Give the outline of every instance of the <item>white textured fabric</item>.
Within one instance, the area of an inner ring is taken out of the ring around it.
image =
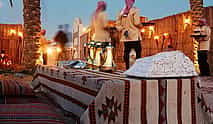
[[[132,82],[130,88],[130,101],[129,105],[130,103],[129,110],[129,124],[136,124],[141,117],[140,109],[137,109],[141,107],[141,96],[137,94],[140,94],[141,92],[141,81],[139,80],[135,80],[133,81]]]
[[[177,94],[178,90],[177,92],[178,87],[177,84],[178,86],[177,80],[170,80],[169,84],[168,82],[167,85],[167,108],[172,108],[174,109],[169,109],[167,110],[167,114],[168,124],[178,124],[178,120],[177,116],[178,117],[177,113],[178,113],[177,107],[178,105]]]
[[[125,72],[123,73],[126,74],[128,76],[143,77],[148,78],[152,78],[156,77],[157,78],[176,77],[186,77],[197,76],[197,73],[191,60],[181,52],[179,51],[172,51],[170,52],[163,52],[152,56],[139,59],[137,59],[135,64],[128,70]]]
[[[183,80],[182,85],[182,124],[192,124],[192,119],[191,117],[192,113],[191,109],[192,111],[192,106],[189,104],[187,103],[191,103],[191,96],[192,98],[191,89],[192,91],[191,86],[191,84],[189,82],[191,81],[188,79],[183,79],[182,82]]]
[[[143,123],[152,124],[163,123],[174,124],[181,121],[184,124],[191,124],[197,122],[197,124],[202,124],[199,122],[211,122],[205,119],[204,113],[196,113],[202,111],[200,106],[196,106],[195,100],[197,97],[195,91],[195,86],[197,82],[197,78],[192,78],[162,79],[142,79],[122,78],[119,74],[111,73],[107,73],[88,70],[68,69],[70,70],[54,67],[39,66],[36,71],[33,83],[35,88],[39,83],[40,85],[39,89],[49,96],[64,109],[71,112],[79,118],[81,124],[107,124],[111,123],[116,124],[124,123],[135,124]]]
[[[147,80],[147,99],[146,97],[147,102],[146,106],[147,116],[147,123],[150,124],[158,124],[159,112],[159,93],[158,84],[158,80]]]

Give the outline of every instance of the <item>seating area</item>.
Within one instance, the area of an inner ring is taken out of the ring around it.
[[[174,86],[178,82],[182,82],[182,89],[187,95],[194,92],[185,90],[191,85],[186,85],[188,81],[190,82],[195,79],[188,79],[168,80],[165,82],[158,82],[161,80],[138,80],[130,79],[124,80],[124,78],[118,76],[120,72],[116,72],[112,74],[85,70],[62,69],[57,67],[50,67],[38,66],[37,70],[34,76],[33,85],[34,89],[32,89],[31,85],[27,83],[23,83],[15,80],[0,80],[0,124],[16,123],[27,124],[38,124],[42,123],[49,124],[70,124],[78,122],[83,124],[86,123],[93,123],[92,118],[96,118],[96,123],[108,121],[108,122],[127,121],[135,123],[142,119],[139,115],[143,113],[147,113],[142,118],[151,123],[153,123],[149,120],[157,119],[160,112],[156,107],[164,104],[158,101],[159,96],[163,96],[163,86],[159,93],[155,92],[158,84],[163,85],[167,82],[167,100],[171,99],[175,100],[171,94],[173,90],[179,92]],[[211,116],[213,109],[211,97],[212,97],[213,92],[211,92],[212,85],[210,85],[213,79],[212,77],[199,77],[198,79],[201,81],[200,90],[201,95],[199,95],[196,105],[196,111],[199,112],[199,116],[208,122],[213,122],[213,118]],[[182,100],[185,104],[174,106],[176,104],[167,102],[167,107],[172,107],[177,109],[184,108],[186,105],[186,96],[182,94],[183,99]],[[167,121],[172,122],[174,121],[170,118],[176,115],[167,108]],[[110,109],[111,103],[113,106],[113,110],[115,109],[113,116],[109,116],[105,111]],[[154,116],[149,116],[150,112],[148,111],[158,111]],[[136,109],[138,107],[144,107],[148,108],[143,111]],[[128,119],[121,118],[121,115],[128,116]],[[146,92],[137,93],[141,90],[146,90]],[[135,99],[140,104],[134,104]],[[183,121],[188,118],[179,118]],[[188,108],[193,112],[193,107]],[[186,112],[182,109],[182,115]],[[194,118],[189,118],[192,122]],[[109,77],[113,77],[113,79],[109,79]],[[162,112],[162,116],[166,114]],[[148,101],[148,96],[151,98]],[[155,104],[152,104],[153,99]],[[132,114],[137,112],[139,114]],[[150,107],[154,108],[149,110]],[[174,85],[170,84],[174,82]],[[141,86],[141,88],[135,88]],[[150,97],[151,93],[153,97]],[[180,97],[176,99],[178,101]],[[144,87],[146,84],[147,88]],[[121,80],[117,79],[121,78]],[[192,104],[189,100],[190,104]],[[117,92],[110,92],[115,91]]]
[[[139,79],[122,77],[121,72],[108,73],[91,70],[67,69],[51,66],[38,66],[32,83],[35,88],[44,92],[65,110],[73,114],[76,119],[82,124],[86,124],[117,123],[117,122],[124,123],[134,123],[132,124],[142,123],[153,124],[159,121],[166,121],[172,124],[181,121],[185,124],[199,122],[207,123],[211,120],[203,120],[203,113],[198,113],[198,109],[200,108],[200,102],[198,103],[196,97],[197,84],[199,80],[198,78],[192,78],[160,79]]]
[[[150,57],[139,59],[136,62],[129,70],[125,71],[117,70],[113,72],[104,72],[92,69],[77,69],[72,66],[64,66],[60,67],[58,66],[38,65],[35,70],[33,77],[29,83],[15,80],[3,79],[0,80],[0,123],[6,124],[10,123],[37,124],[41,123],[50,124],[70,124],[74,123],[89,124],[119,123],[142,124],[156,124],[161,122],[171,124],[179,123],[180,122],[184,124],[196,123],[201,124],[208,124],[213,122],[212,113],[213,113],[212,98],[212,87],[211,83],[213,78],[209,77],[199,77],[196,72],[191,60],[179,51],[171,51],[158,54]],[[168,68],[172,66],[172,70]]]
[[[14,80],[1,80],[0,83],[0,123],[2,124],[6,124],[10,123],[15,124],[15,123],[28,124],[39,124],[43,123],[48,124],[63,124],[70,123],[70,120],[67,120],[67,118],[65,118],[64,113],[60,107],[56,105],[47,97],[42,93],[35,93],[29,83],[18,82]]]

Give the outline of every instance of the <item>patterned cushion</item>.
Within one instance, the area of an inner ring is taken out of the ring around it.
[[[0,104],[0,123],[9,124],[31,124],[64,124],[63,118],[58,114],[57,113],[52,106],[47,105],[49,104],[35,103],[31,103],[33,104]]]
[[[18,96],[23,95],[34,95],[33,89],[32,89],[28,83],[16,82],[18,81],[12,80],[1,80],[0,83],[0,96],[13,95],[17,96],[18,94]]]

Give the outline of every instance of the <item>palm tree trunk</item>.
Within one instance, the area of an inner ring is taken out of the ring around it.
[[[203,0],[190,0],[190,6],[192,19],[193,24],[192,22],[193,26],[195,26],[195,28],[198,24],[200,19],[202,18],[203,14]]]
[[[24,34],[24,54],[23,63],[27,69],[31,69],[37,64],[39,64],[39,59],[41,55],[40,51],[39,53],[40,47],[40,32],[41,28],[40,13],[40,0],[23,0],[23,5],[24,5],[23,9],[24,25],[23,36]]]
[[[190,6],[191,10],[190,13],[191,11],[192,24],[193,28],[191,29],[195,29],[198,26],[199,22],[199,21],[203,16],[203,0],[190,0]],[[193,39],[193,47],[194,63],[196,69],[199,73],[198,55],[197,52],[199,43],[197,39]]]

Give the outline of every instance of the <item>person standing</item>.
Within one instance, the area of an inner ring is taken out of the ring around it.
[[[45,38],[46,30],[42,29],[41,32],[41,41],[40,39],[41,43],[40,41],[41,45],[42,55],[43,60],[43,64],[46,65],[47,63],[47,47],[49,43],[49,41]]]
[[[96,10],[94,12],[92,16],[91,24],[94,31],[94,36],[92,40],[94,41],[97,49],[96,50],[94,64],[95,66],[99,67],[101,66],[103,62],[101,61],[102,59],[102,55],[100,55],[104,52],[104,48],[105,50],[106,46],[108,46],[111,41],[110,35],[108,29],[108,24],[107,13],[105,11],[107,7],[106,2],[102,1],[98,1],[97,4]]]
[[[211,34],[211,30],[207,23],[208,22],[204,19],[201,19],[199,22],[201,36],[202,35],[206,36],[202,38],[199,41],[198,59],[199,67],[200,71],[200,75],[203,76],[209,76],[210,74],[209,66],[208,61],[208,54],[210,47]]]
[[[94,30],[94,36],[92,40],[102,42],[111,42],[110,35],[107,28],[108,24],[107,14],[105,10],[106,10],[107,7],[106,2],[102,1],[98,1],[96,10],[95,11],[92,16],[92,27]]]
[[[116,22],[116,27],[117,29],[120,33],[120,41],[123,42],[124,42],[124,60],[126,65],[126,69],[129,69],[129,60],[130,62],[129,56],[130,58],[129,54],[131,50],[135,50],[136,54],[136,59],[141,57],[141,40],[142,40],[140,32],[140,28],[141,24],[140,19],[139,9],[133,6],[135,0],[125,0],[125,2],[126,6],[119,12]]]

